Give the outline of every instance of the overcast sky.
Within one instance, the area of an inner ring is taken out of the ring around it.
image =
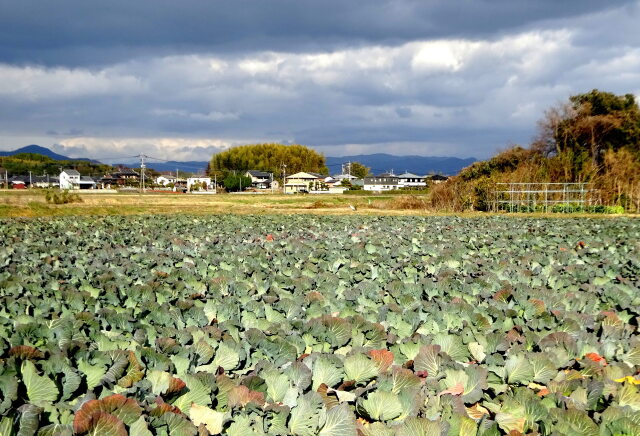
[[[640,95],[640,0],[323,0],[248,0],[227,2],[200,0],[114,0],[97,2],[82,0],[0,0],[0,149],[9,150],[35,143],[74,157],[118,157],[141,153],[172,160],[208,160],[214,152],[232,145],[261,142],[302,143],[330,156],[385,152],[389,153],[486,158],[513,143],[528,144],[545,109],[566,100],[570,95],[595,89]]]

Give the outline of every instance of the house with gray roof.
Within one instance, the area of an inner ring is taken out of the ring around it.
[[[408,172],[403,173],[397,176],[398,180],[399,187],[414,188],[425,188],[426,186],[425,176],[418,175]]]
[[[267,189],[271,186],[272,180],[272,173],[255,170],[248,170],[245,174],[246,177],[250,177],[252,181],[251,184],[254,188],[261,189]]]
[[[64,169],[59,176],[59,183],[60,189],[67,190],[90,189],[95,189],[96,183],[91,177],[85,176],[81,176],[77,170],[69,169]]]

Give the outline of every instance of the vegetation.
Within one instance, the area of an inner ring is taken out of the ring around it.
[[[302,171],[307,171],[328,174],[324,156],[309,148],[302,145],[287,145],[271,143],[272,144],[261,144],[238,146],[214,155],[211,160],[208,170],[210,175],[217,174],[222,179],[231,171],[245,172],[249,170],[258,170],[274,173],[274,179],[281,179],[285,170],[287,175]],[[286,165],[286,170],[282,165]]]
[[[223,185],[225,189],[229,192],[234,192],[241,191],[251,186],[252,178],[242,175],[237,175],[230,173],[223,179]]]
[[[350,164],[350,174],[360,179],[362,179],[366,177],[370,174],[371,170],[371,168],[364,165],[359,162],[353,162],[351,163]]]
[[[601,204],[621,207],[630,212],[640,211],[640,110],[633,95],[618,96],[610,93],[594,90],[589,93],[572,96],[566,104],[548,110],[539,124],[539,134],[528,148],[515,146],[486,161],[476,162],[446,183],[433,186],[432,203],[436,209],[461,210],[473,209],[488,210],[496,182],[588,182],[599,191]]]
[[[108,165],[94,163],[84,160],[55,160],[47,156],[31,153],[23,153],[11,156],[0,157],[0,168],[7,171],[9,175],[23,175],[28,174],[30,170],[34,175],[59,175],[61,169],[70,168],[75,169],[83,175],[104,174],[113,171],[112,167]]]
[[[68,190],[60,191],[56,189],[47,189],[45,196],[47,203],[56,204],[60,204],[79,203],[83,201],[78,193],[72,193]]]
[[[637,320],[640,315],[640,226],[637,220],[515,219],[496,217],[479,219],[396,217],[269,217],[228,215],[221,217],[169,216],[0,221],[0,240],[11,241],[0,255],[0,435],[51,435],[286,435],[423,434],[468,435],[531,434],[640,435],[640,345]]]

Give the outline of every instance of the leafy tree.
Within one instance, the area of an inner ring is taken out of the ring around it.
[[[352,162],[350,165],[350,174],[360,179],[362,179],[366,177],[370,174],[371,168],[364,165],[359,162]]]
[[[223,179],[223,184],[226,190],[230,192],[235,192],[243,190],[251,185],[251,178],[243,175],[237,175],[230,173]]]
[[[281,178],[283,173],[283,165],[286,165],[286,173],[291,174],[302,171],[313,172],[328,174],[324,156],[303,145],[287,145],[271,143],[272,144],[259,144],[239,146],[224,151],[213,156],[209,164],[208,173],[212,175],[224,176],[231,171],[243,172],[254,169],[273,173],[275,179]]]
[[[548,155],[571,151],[574,155],[585,154],[596,164],[603,163],[603,155],[606,150],[618,150],[624,147],[629,148],[635,155],[640,155],[640,109],[632,93],[619,96],[611,93],[593,90],[588,93],[571,96],[568,103],[552,108],[545,113],[545,117],[540,123],[540,133],[532,148],[542,151]]]

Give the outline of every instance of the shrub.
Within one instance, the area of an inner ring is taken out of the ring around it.
[[[72,193],[68,190],[61,191],[53,190],[47,190],[45,196],[47,203],[54,204],[60,204],[79,203],[84,202],[78,193]]]

